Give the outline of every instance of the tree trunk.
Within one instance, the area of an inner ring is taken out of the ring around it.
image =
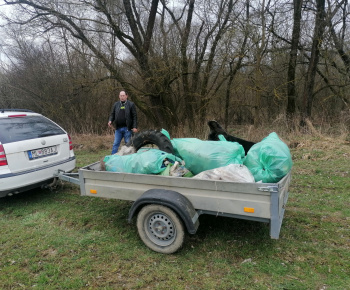
[[[293,0],[294,8],[294,15],[293,20],[294,18],[291,46],[290,56],[288,68],[288,74],[287,93],[288,99],[286,112],[288,117],[292,117],[296,112],[296,95],[295,80],[296,72],[297,56],[298,48],[300,37],[300,30],[301,30],[300,26],[302,6],[303,0]]]
[[[316,0],[317,8],[317,12],[314,30],[312,45],[311,55],[308,70],[307,72],[303,100],[304,98],[302,121],[301,119],[301,124],[304,125],[306,119],[311,117],[312,108],[313,100],[313,93],[316,73],[320,55],[320,49],[323,40],[325,27],[325,0]]]

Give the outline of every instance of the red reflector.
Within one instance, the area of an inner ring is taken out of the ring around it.
[[[8,165],[6,155],[4,150],[3,145],[0,145],[0,166],[3,166]]]
[[[8,115],[8,117],[25,117],[28,115],[24,114],[20,114],[16,115]]]
[[[70,136],[71,135],[68,135],[69,139],[69,150],[73,150],[73,147],[72,140]]]

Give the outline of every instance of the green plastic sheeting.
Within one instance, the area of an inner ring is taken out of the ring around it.
[[[265,183],[273,183],[277,182],[285,176],[291,169],[293,164],[289,148],[284,142],[280,140],[277,134],[273,132],[263,139],[261,142],[257,143],[250,148],[244,161],[244,165],[250,170],[254,177],[256,182],[261,181]]]
[[[166,169],[166,165],[164,163],[167,159],[171,164],[180,159],[172,154],[156,149],[140,149],[137,153],[128,155],[121,156],[117,155],[109,155],[104,158],[105,165],[107,171],[120,172],[127,173],[150,174],[158,174]]]

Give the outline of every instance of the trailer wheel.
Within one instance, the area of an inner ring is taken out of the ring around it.
[[[174,253],[181,248],[184,242],[185,233],[183,223],[175,212],[169,208],[161,205],[148,205],[142,208],[137,217],[137,225],[139,236],[145,244],[147,246],[154,251],[161,253],[168,254]]]
[[[159,131],[153,130],[149,130],[138,133],[136,133],[130,140],[126,145],[127,146],[133,146],[137,152],[142,146],[151,145],[155,145],[159,148],[158,149],[168,153],[174,154],[174,150],[171,142],[168,137]]]

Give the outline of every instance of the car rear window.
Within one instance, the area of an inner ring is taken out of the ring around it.
[[[54,123],[48,119],[42,116],[27,116],[25,117],[16,117],[0,118],[0,141],[2,144],[20,141],[32,139],[49,136],[65,134],[63,130]]]

